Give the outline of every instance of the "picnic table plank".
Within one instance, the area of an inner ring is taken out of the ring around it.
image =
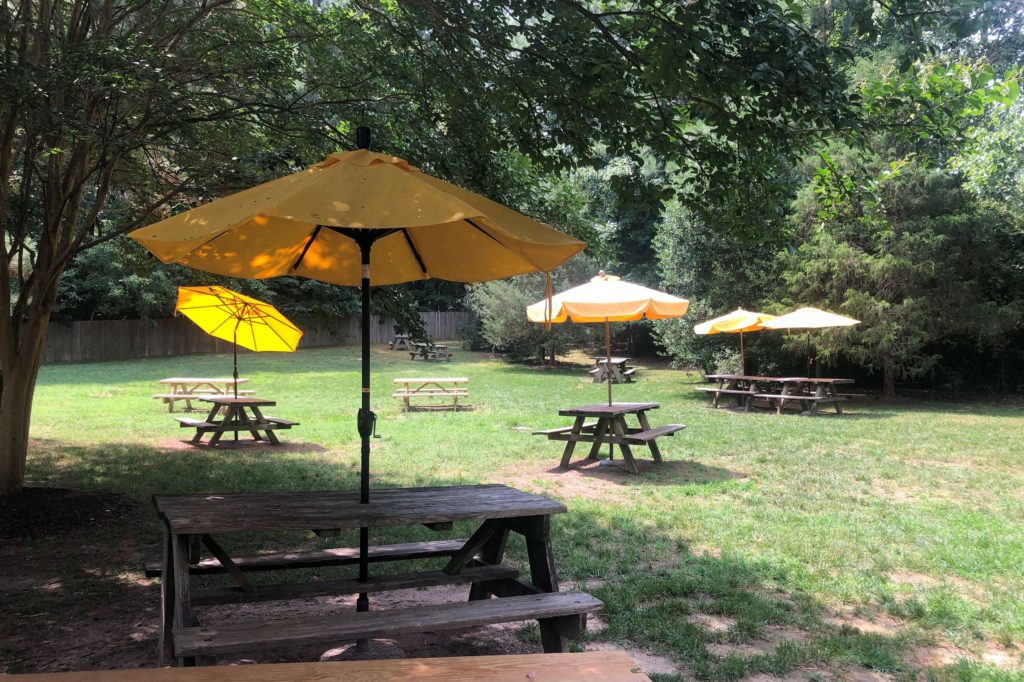
[[[411,399],[420,397],[429,398],[451,398],[451,403],[431,404],[424,405],[420,407],[450,407],[457,411],[460,397],[469,397],[469,388],[463,384],[468,384],[469,380],[467,377],[406,377],[393,379],[393,384],[404,387],[395,389],[392,397],[403,399],[403,410],[408,410],[412,408]]]
[[[158,513],[175,533],[215,533],[260,530],[290,530],[335,529],[390,526],[422,523],[565,513],[567,508],[562,503],[500,484],[464,486],[374,489],[368,504],[359,504],[359,492],[349,491],[154,495],[153,500]]]
[[[622,650],[573,653],[501,655],[405,659],[343,661],[178,668],[150,668],[26,674],[17,676],[18,682],[305,682],[313,680],[320,682],[395,682],[415,679],[424,682],[521,682],[528,679],[538,682],[651,682],[647,675],[637,672],[638,665]]]

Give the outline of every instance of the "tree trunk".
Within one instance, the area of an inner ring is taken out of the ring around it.
[[[50,316],[50,307],[43,309],[32,305],[28,319],[20,330],[14,330],[18,335],[18,351],[2,363],[3,379],[0,392],[0,497],[19,493],[24,485],[32,403]],[[10,325],[10,317],[1,322]]]
[[[887,398],[895,397],[895,386],[893,364],[891,358],[887,356],[883,360],[883,396]]]

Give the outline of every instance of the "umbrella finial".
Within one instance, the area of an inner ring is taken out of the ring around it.
[[[369,127],[365,126],[359,126],[356,130],[356,145],[357,149],[369,150],[371,138],[371,131]]]

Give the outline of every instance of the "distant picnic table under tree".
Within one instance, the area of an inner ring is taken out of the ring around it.
[[[639,473],[630,446],[647,445],[656,464],[662,462],[662,454],[656,441],[658,437],[669,436],[686,427],[680,424],[670,424],[658,427],[651,427],[646,413],[661,406],[657,403],[615,403],[611,405],[599,404],[559,410],[559,415],[575,417],[573,426],[536,431],[533,435],[546,435],[549,440],[566,441],[560,465],[563,469],[568,467],[577,442],[587,442],[592,444],[587,459],[598,460],[602,445],[609,444],[609,453],[617,444],[629,471]],[[628,425],[624,417],[630,414],[635,415],[639,427]]]
[[[720,406],[722,396],[732,396],[745,412],[749,411],[753,400],[764,400],[780,415],[787,405],[797,404],[803,413],[816,414],[819,406],[823,404],[834,404],[837,415],[843,413],[843,402],[860,394],[838,393],[837,386],[853,384],[855,380],[840,378],[788,377],[772,377],[731,374],[710,374],[705,377],[717,385],[713,387],[700,387],[696,390],[712,394],[712,406],[716,408]]]
[[[169,387],[164,393],[154,394],[152,398],[163,400],[168,406],[168,411],[173,413],[175,401],[184,401],[188,410],[193,410],[191,401],[214,395],[222,395],[233,394],[235,386],[250,382],[248,378],[239,378],[236,383],[234,378],[173,377],[159,380],[159,384]],[[252,395],[255,391],[238,391],[239,395]]]
[[[438,360],[443,360],[450,361],[453,356],[447,344],[433,344],[412,342],[409,352],[411,359]]]
[[[610,371],[611,375],[610,379],[612,383],[631,383],[636,370],[627,366],[631,358],[625,357],[616,357],[596,356],[592,358],[595,362],[595,367],[590,370],[594,383],[602,383],[609,379],[608,374]]]
[[[182,428],[196,428],[196,433],[192,440],[193,445],[201,443],[206,434],[213,434],[208,445],[218,445],[225,433],[234,433],[234,441],[238,441],[238,434],[245,431],[252,435],[253,443],[266,440],[275,445],[281,444],[274,431],[278,429],[289,429],[299,423],[288,420],[264,416],[260,408],[276,406],[276,401],[250,396],[235,397],[226,395],[202,397],[202,401],[214,405],[204,420],[181,417],[177,418]]]

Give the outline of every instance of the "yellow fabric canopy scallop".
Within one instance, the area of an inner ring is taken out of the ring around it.
[[[713,335],[721,333],[739,333],[756,331],[764,328],[763,322],[775,319],[774,315],[760,313],[737,309],[737,310],[699,324],[694,327],[694,333],[700,335]]]
[[[813,329],[850,326],[861,323],[858,320],[811,307],[804,307],[792,312],[775,318],[764,323],[764,328],[779,329]]]
[[[399,157],[361,150],[331,155],[308,169],[208,203],[129,234],[162,261],[234,277],[258,279],[294,275],[342,285],[359,286],[361,277],[360,249],[352,237],[361,230],[392,230],[374,243],[369,277],[375,286],[432,278],[462,282],[487,281],[535,271],[549,272],[586,247],[584,243],[501,205],[426,174]]]
[[[547,316],[548,300],[543,300],[527,307],[528,321],[540,323],[548,322],[561,323],[569,319],[576,323],[633,321],[646,317],[650,319],[664,319],[682,316],[686,313],[689,301],[669,294],[623,281],[618,277],[601,273],[583,285],[572,288],[552,297],[550,321]]]
[[[197,287],[179,287],[176,310],[190,319],[208,334],[215,337],[257,352],[273,351],[294,352],[303,333],[272,305],[219,286],[201,286]]]

